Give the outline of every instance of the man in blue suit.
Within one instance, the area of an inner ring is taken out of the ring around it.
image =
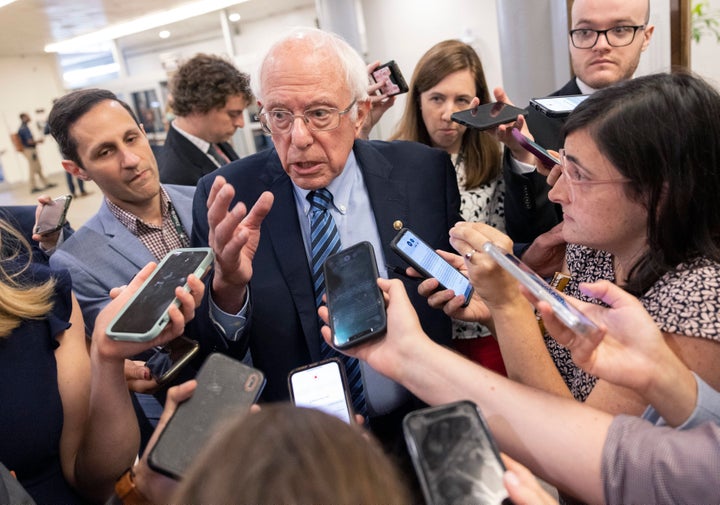
[[[434,248],[449,250],[448,229],[459,220],[459,194],[453,167],[446,152],[415,143],[355,140],[369,111],[366,66],[358,54],[338,36],[318,30],[301,28],[272,47],[261,66],[259,102],[262,106],[261,123],[272,136],[275,147],[230,164],[199,180],[193,211],[193,245],[222,244],[229,250],[235,241],[244,241],[233,261],[219,267],[237,272],[234,285],[214,286],[224,301],[218,305],[231,314],[244,314],[248,320],[236,337],[249,345],[254,365],[264,371],[268,380],[262,397],[269,401],[288,399],[287,374],[291,369],[322,359],[321,336],[311,272],[311,204],[307,197],[317,190],[326,189],[332,194],[332,205],[328,209],[338,229],[343,249],[366,239],[374,246],[381,277],[395,277],[395,269],[407,266],[390,249],[389,244],[402,226],[411,228]],[[398,443],[402,415],[418,405],[416,400],[405,390],[368,367],[362,370],[371,429],[382,438]],[[449,342],[451,332],[450,319],[443,313],[430,308],[417,291],[417,283],[406,279],[407,287],[426,331],[439,342]],[[261,223],[254,227],[234,228],[233,215],[245,205],[266,207],[272,202],[272,208]]]

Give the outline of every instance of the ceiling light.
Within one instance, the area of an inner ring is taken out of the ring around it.
[[[171,33],[170,31],[166,30],[161,30],[158,35],[162,39],[166,39],[170,37]]]
[[[236,22],[240,21],[241,17],[242,16],[238,13],[234,12],[230,14],[229,13],[228,20],[232,22]]]
[[[245,2],[249,0],[201,0],[159,12],[153,13],[128,21],[108,26],[100,30],[45,46],[45,52],[63,52],[86,51],[88,46],[117,39],[126,36],[184,20]]]

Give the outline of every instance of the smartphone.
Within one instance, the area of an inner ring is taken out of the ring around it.
[[[148,462],[151,468],[172,478],[180,479],[184,473],[220,426],[226,421],[246,414],[252,404],[256,402],[265,384],[265,378],[262,372],[220,353],[211,353],[198,372],[196,377],[198,385],[191,398],[179,405],[148,455]]]
[[[567,96],[553,96],[541,98],[534,98],[530,100],[530,104],[537,110],[548,117],[555,118],[563,118],[568,116],[574,109],[578,105],[590,95],[569,95]]]
[[[149,368],[152,378],[156,381],[158,385],[163,385],[174,379],[180,370],[191,361],[191,359],[199,352],[199,343],[196,341],[183,336],[179,336],[163,346],[156,347],[153,353],[144,365]]]
[[[527,115],[527,110],[523,109],[501,102],[495,102],[480,105],[476,108],[456,112],[451,115],[451,119],[456,122],[465,126],[481,130],[493,128],[502,124],[514,122],[518,115]]]
[[[390,80],[381,88],[382,94],[388,96],[392,96],[408,92],[409,88],[398,66],[394,60],[388,62],[377,67],[371,74],[374,81],[379,82],[386,79]]]
[[[556,289],[552,287],[541,277],[511,253],[504,250],[491,242],[486,242],[483,246],[483,250],[489,254],[498,264],[512,275],[537,298],[550,304],[555,314],[567,327],[580,334],[587,334],[598,329],[597,326],[580,311],[565,300]]]
[[[384,334],[386,329],[386,314],[383,294],[377,285],[378,271],[373,247],[368,241],[363,241],[328,257],[323,265],[329,321],[333,337],[333,345],[340,349],[351,347],[367,340]]]
[[[181,286],[187,289],[187,276],[193,274],[202,279],[212,266],[215,257],[211,248],[179,248],[169,252],[141,287],[112,320],[107,330],[107,335],[114,340],[135,341],[142,342],[151,340],[159,334],[169,321],[168,311],[171,304],[178,304],[174,288]]]
[[[61,229],[65,223],[68,209],[72,200],[72,194],[66,194],[53,199],[50,203],[43,205],[41,209],[33,232],[40,235],[46,235],[52,233]]]
[[[313,408],[320,410],[339,418],[347,423],[353,423],[352,403],[343,364],[338,358],[330,358],[330,359],[314,363],[292,370],[288,376],[288,384],[291,398],[294,405],[302,407]]]
[[[556,157],[551,154],[544,148],[526,136],[519,130],[517,128],[513,128],[511,132],[514,137],[522,147],[535,156],[547,169],[551,169],[555,165],[560,165],[561,161]]]
[[[456,294],[462,294],[465,299],[463,306],[467,306],[472,296],[473,288],[468,278],[456,269],[444,259],[432,248],[409,229],[403,228],[391,242],[391,249],[394,251],[422,275],[428,278],[437,278],[442,288],[451,290]]]
[[[468,400],[414,411],[406,415],[403,421],[403,431],[410,455],[423,491],[426,503],[433,504],[504,504],[511,503],[503,483],[505,468],[491,434],[477,406]]]

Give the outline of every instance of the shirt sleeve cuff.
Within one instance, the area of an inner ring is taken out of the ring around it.
[[[233,315],[224,311],[217,306],[212,298],[212,292],[209,296],[210,314],[210,319],[215,326],[223,335],[226,340],[234,342],[240,339],[247,323],[247,316],[250,306],[250,287],[248,286],[246,290],[246,294],[244,304],[238,313]]]
[[[687,430],[708,421],[712,421],[716,424],[720,424],[720,393],[712,388],[693,372],[698,388],[697,403],[695,409],[685,422],[675,428],[679,430]],[[666,422],[651,405],[646,410],[642,417],[658,426],[668,426]]]
[[[525,163],[520,161],[516,159],[511,155],[509,157],[510,161],[509,163],[511,171],[516,174],[521,175],[531,173],[536,171],[536,166]]]

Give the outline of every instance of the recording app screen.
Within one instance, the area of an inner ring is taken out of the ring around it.
[[[293,393],[293,398],[295,405],[303,407],[314,408],[335,416],[346,422],[350,422],[345,394],[338,364],[334,361],[325,364],[295,373],[291,377],[291,382]]]
[[[467,291],[469,283],[468,279],[448,263],[426,244],[408,231],[398,243],[399,248],[404,252],[418,264],[424,268],[431,276],[437,279],[445,288],[450,289],[456,294],[465,295]]]
[[[117,321],[113,327],[113,331],[127,333],[147,333],[175,298],[175,288],[186,283],[188,275],[194,272],[208,254],[203,251],[192,251],[172,255],[153,275],[150,281],[133,301],[131,305]]]
[[[339,345],[343,345],[360,336],[368,334],[382,327],[384,323],[384,302],[377,286],[376,269],[373,264],[374,260],[366,248],[353,248],[328,260],[325,279],[328,296],[328,303],[335,341]]]

